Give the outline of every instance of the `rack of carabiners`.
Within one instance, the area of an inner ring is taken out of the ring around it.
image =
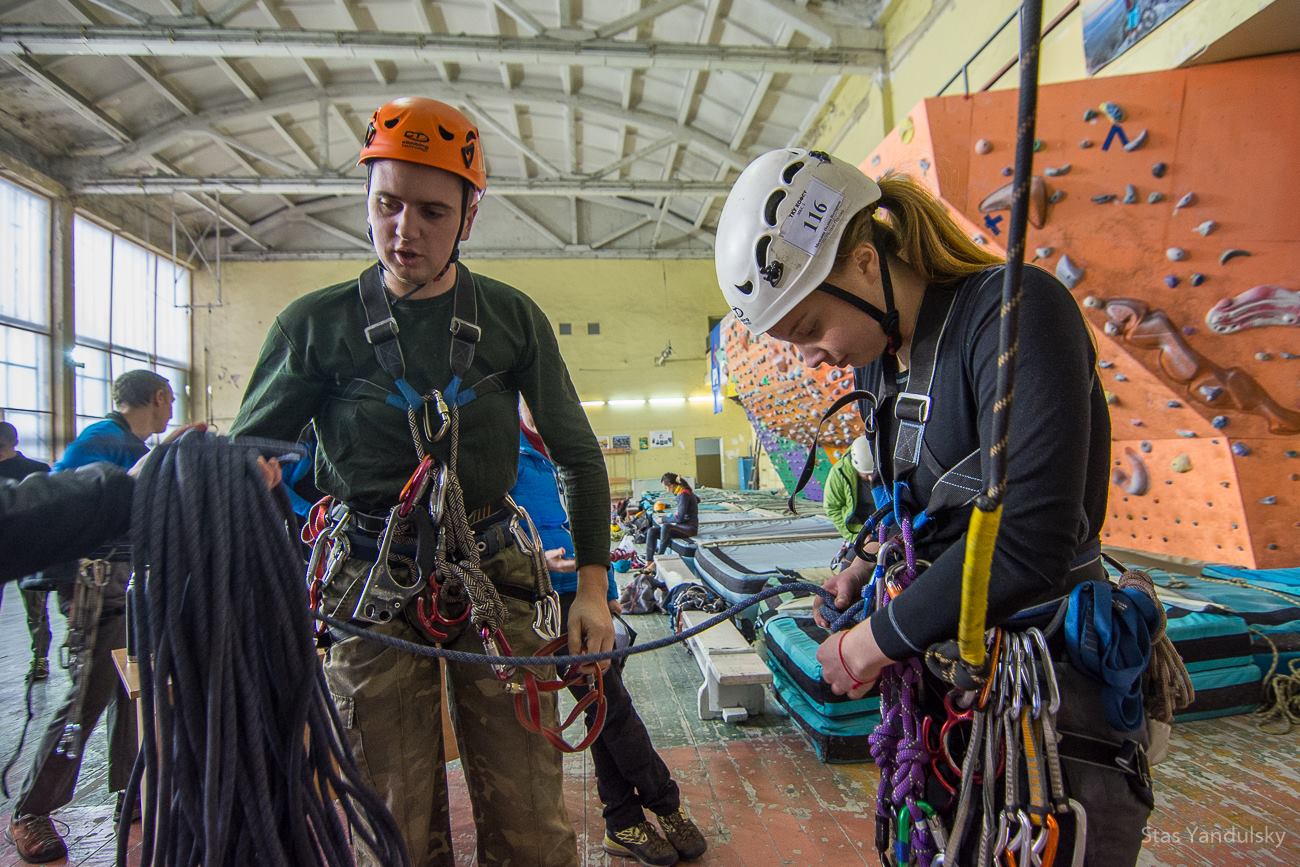
[[[442,421],[427,439],[434,444],[451,432],[451,463],[444,463],[420,449],[421,458],[383,522],[375,543],[374,556],[349,619],[377,626],[403,616],[435,647],[455,640],[467,625],[476,630],[488,657],[515,656],[502,628],[508,615],[498,591],[484,573],[481,564],[482,543],[477,541],[467,518],[455,466],[459,437],[457,412],[434,394]],[[570,669],[551,679],[502,662],[490,666],[505,690],[512,695],[519,723],[565,753],[583,750],[600,734],[606,711],[602,672]],[[311,507],[300,537],[311,548],[306,571],[309,604],[316,615],[354,550],[358,518],[347,505],[327,495]],[[532,629],[546,643],[535,655],[552,657],[567,649],[567,638],[560,634],[560,606],[549,579],[536,529],[526,512],[506,496],[510,537],[531,560],[537,597]],[[545,725],[540,694],[584,685],[587,691],[559,727]],[[596,710],[585,737],[577,744],[569,744],[562,735],[593,704]],[[328,628],[322,622],[316,632],[319,646],[329,645]]]
[[[1057,862],[1063,824],[1073,829],[1071,867],[1083,865],[1087,820],[1081,805],[1068,797],[1057,747],[1056,715],[1061,701],[1056,675],[1045,635],[1038,627],[1017,631],[991,629],[987,637],[989,676],[977,685],[960,678],[965,671],[944,663],[956,650],[951,646],[932,649],[926,662],[951,688],[942,697],[942,718],[936,714],[938,699],[924,691],[922,658],[914,657],[886,668],[879,681],[881,720],[869,738],[870,752],[881,773],[876,802],[876,845],[883,864],[906,865],[1004,864],[1013,867],[1053,867]],[[908,484],[897,482],[888,501],[867,521],[855,544],[858,555],[876,564],[860,600],[836,618],[831,630],[848,628],[887,606],[931,564],[916,557],[915,533],[929,522],[924,511],[912,517],[901,503],[907,502]],[[874,555],[867,553],[862,544],[874,536],[880,547]]]

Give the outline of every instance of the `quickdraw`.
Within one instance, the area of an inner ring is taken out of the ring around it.
[[[602,731],[607,709],[602,672],[596,667],[594,675],[574,667],[553,679],[540,678],[528,670],[524,670],[522,686],[515,690],[515,711],[520,724],[529,731],[541,735],[558,750],[567,753],[581,752],[589,747]],[[587,691],[577,701],[563,722],[557,728],[543,725],[540,698],[541,693],[554,692],[585,684]],[[595,710],[584,739],[573,745],[564,739],[563,732],[572,725],[594,704]],[[567,648],[567,636],[561,636],[548,643],[536,652],[535,656],[551,656]]]

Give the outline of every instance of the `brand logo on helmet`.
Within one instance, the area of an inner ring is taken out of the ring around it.
[[[404,148],[409,148],[427,152],[429,149],[428,143],[431,139],[427,134],[413,130],[406,130],[403,134],[403,141],[401,146]]]
[[[732,308],[732,312],[741,323],[747,326],[751,324],[750,318],[746,316],[744,312],[741,308],[733,306]]]

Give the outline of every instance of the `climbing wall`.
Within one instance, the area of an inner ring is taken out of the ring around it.
[[[722,324],[723,370],[788,492],[793,490],[806,462],[820,416],[833,401],[852,389],[852,371],[826,367],[806,368],[798,354],[787,345],[764,336],[755,337],[731,316]],[[851,406],[827,421],[818,440],[818,457],[814,475],[805,491],[810,499],[820,500],[826,473],[857,435],[863,433],[863,424]]]
[[[1161,73],[1044,86],[1040,98],[1028,247],[1036,264],[1056,274],[1073,292],[1097,336],[1101,376],[1112,412],[1114,469],[1105,543],[1262,569],[1300,563],[1300,257],[1300,175],[1293,166],[1300,135],[1300,55],[1291,54]],[[891,170],[909,173],[933,190],[976,241],[1000,252],[1009,214],[1017,93],[1011,91],[923,101],[860,166],[874,177]],[[806,384],[774,379],[775,351],[755,341],[746,351],[741,398],[762,437],[765,427],[780,444],[806,438],[842,382],[820,373]],[[845,447],[855,430],[846,421],[828,442],[833,449]],[[778,389],[791,404],[776,405]],[[737,342],[733,325],[726,351]]]

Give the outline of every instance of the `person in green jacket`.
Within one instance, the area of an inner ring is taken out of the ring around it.
[[[824,490],[824,505],[826,513],[843,539],[851,542],[857,537],[865,520],[875,509],[871,489],[875,483],[875,468],[868,441],[865,436],[859,436],[852,444],[849,452],[836,463],[829,472]]]
[[[299,297],[274,319],[231,432],[235,435],[292,441],[309,421],[318,434],[314,482],[338,507],[327,512],[331,532],[348,541],[339,568],[319,584],[320,610],[377,632],[478,654],[497,647],[462,620],[441,619],[436,637],[417,604],[377,617],[362,597],[380,553],[379,537],[407,481],[425,453],[450,468],[454,439],[464,515],[460,517],[456,495],[440,500],[438,520],[473,534],[482,568],[506,613],[499,635],[516,654],[531,654],[546,641],[548,586],[537,583],[541,545],[507,494],[517,480],[520,394],[532,409],[538,431],[563,475],[574,541],[578,585],[567,618],[569,652],[601,652],[613,647],[613,629],[607,601],[609,487],[604,461],[557,345],[554,329],[534,301],[514,287],[472,272],[457,260],[460,242],[468,239],[487,180],[478,128],[456,108],[431,99],[406,96],[381,106],[372,117],[359,161],[365,165],[367,221],[378,261],[358,277]],[[325,677],[361,770],[397,820],[414,867],[450,867],[454,864],[440,714],[440,669],[436,660],[336,634],[324,661]],[[564,806],[562,756],[541,736],[517,723],[513,696],[524,670],[497,672],[484,666],[450,663],[446,667],[448,698],[477,828],[476,864],[577,867],[575,831]],[[410,586],[415,543],[402,554],[400,534],[384,562],[400,586]],[[358,867],[386,867],[358,835],[353,842]],[[557,727],[555,692],[539,698],[542,725]],[[459,434],[433,434],[433,428],[447,429],[451,412],[458,413]],[[553,667],[530,669],[553,679]]]

